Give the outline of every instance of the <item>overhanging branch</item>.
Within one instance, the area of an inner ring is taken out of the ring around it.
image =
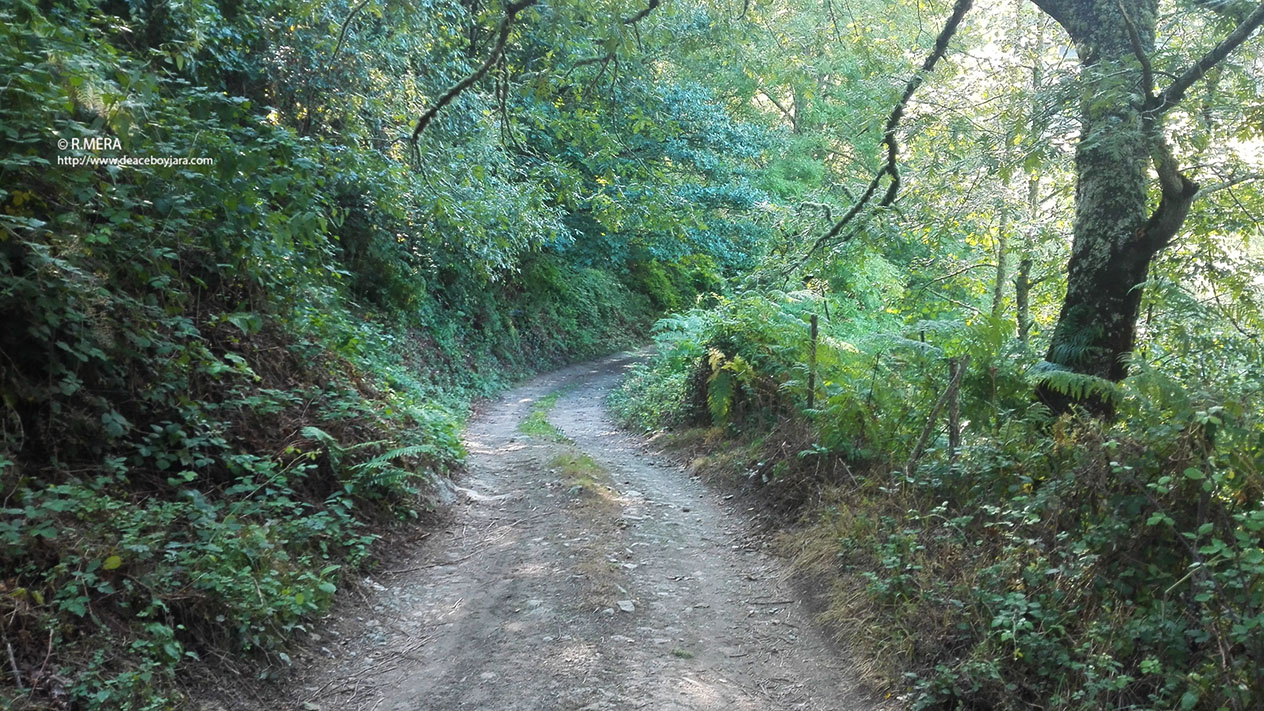
[[[642,20],[661,4],[661,0],[649,0],[647,7],[635,14],[627,18],[622,21],[624,25],[634,25]]]
[[[907,82],[901,97],[890,113],[885,125],[883,143],[886,147],[886,163],[875,175],[859,199],[829,231],[816,240],[808,251],[794,267],[800,266],[819,249],[838,236],[849,223],[856,218],[876,193],[884,176],[890,177],[890,182],[879,206],[887,207],[893,204],[902,185],[898,167],[898,147],[896,133],[911,98],[937,64],[945,55],[950,41],[973,4],[973,0],[956,0],[952,14],[938,35],[931,54],[927,57],[922,66]]]
[[[500,22],[495,46],[482,65],[472,73],[450,88],[420,117],[410,137],[410,144],[415,151],[419,138],[441,109],[453,100],[461,93],[480,79],[496,64],[504,50],[512,24],[517,14],[536,4],[539,0],[519,0],[508,5]]]
[[[888,153],[886,171],[893,179],[880,205],[885,206],[892,204],[897,196],[901,181],[898,169],[898,147],[895,134],[909,101],[938,62],[946,53],[949,42],[972,5],[973,0],[958,0],[954,7],[953,13],[938,36],[931,55],[925,60],[921,69],[910,79],[900,100],[891,112],[887,122],[884,138]]]
[[[1175,79],[1172,84],[1153,100],[1151,110],[1157,113],[1164,113],[1181,101],[1188,90],[1211,70],[1248,39],[1264,22],[1264,2],[1260,2],[1250,14],[1246,16],[1226,38]]]

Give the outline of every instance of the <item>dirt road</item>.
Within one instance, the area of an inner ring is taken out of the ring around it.
[[[380,711],[471,709],[490,710],[739,709],[871,709],[877,706],[856,689],[846,661],[815,632],[781,561],[763,554],[746,535],[749,513],[734,508],[732,500],[690,478],[682,468],[648,451],[642,439],[619,430],[605,411],[604,398],[633,358],[624,354],[545,375],[512,392],[473,421],[467,435],[469,474],[461,483],[451,522],[425,539],[415,559],[371,577],[363,605],[316,634],[310,646],[318,651],[279,708]],[[566,437],[524,434],[519,426],[535,410]]]

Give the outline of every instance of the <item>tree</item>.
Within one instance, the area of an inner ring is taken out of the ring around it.
[[[1236,28],[1183,72],[1161,74],[1175,77],[1166,88],[1156,92],[1156,69],[1151,65],[1158,33],[1159,0],[1033,0],[1034,4],[1057,21],[1076,44],[1081,69],[1079,88],[1081,133],[1076,148],[1076,214],[1071,255],[1067,270],[1067,290],[1046,359],[1059,368],[1117,383],[1127,375],[1126,358],[1134,349],[1142,292],[1152,261],[1178,234],[1200,187],[1182,172],[1164,133],[1164,118],[1207,73],[1221,63],[1264,22],[1264,3],[1196,1],[1199,5],[1234,18]],[[1100,415],[1111,412],[1110,402],[1097,389],[1060,389],[1047,380],[1036,390],[1039,397],[1058,413],[1079,404]],[[1159,202],[1153,210],[1148,203],[1157,182]]]
[[[1164,51],[1158,55],[1160,0],[1032,0],[1033,4],[1059,24],[1074,43],[1080,72],[1072,87],[1079,104],[1075,167],[1075,214],[1071,254],[1067,267],[1067,287],[1046,357],[1049,367],[1036,395],[1058,413],[1078,405],[1098,414],[1111,413],[1109,382],[1118,382],[1127,375],[1127,359],[1134,349],[1143,289],[1155,257],[1171,244],[1183,226],[1199,189],[1197,183],[1180,170],[1164,121],[1203,77],[1225,70],[1225,60],[1264,24],[1264,4],[1248,0],[1187,0],[1208,12],[1190,16],[1183,24],[1203,36],[1204,27],[1229,22],[1235,27],[1217,44],[1195,59],[1171,60],[1172,47],[1185,39],[1164,37]],[[878,207],[892,207],[902,184],[897,163],[897,131],[910,98],[945,52],[972,1],[956,0],[951,17],[943,25],[934,49],[891,112],[884,135],[886,162],[849,210],[810,246],[800,265],[827,243],[847,240],[860,229],[855,223],[886,179],[887,187]],[[1019,266],[1020,333],[1027,333],[1026,310],[1029,267]],[[1178,67],[1155,68],[1155,61]],[[1161,90],[1158,78],[1171,77]]]

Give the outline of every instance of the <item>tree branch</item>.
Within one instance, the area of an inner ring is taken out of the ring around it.
[[[1260,173],[1252,173],[1234,177],[1224,181],[1204,186],[1199,193],[1202,197],[1245,183],[1264,180],[1264,174]]]
[[[642,20],[661,4],[661,0],[649,0],[647,7],[637,13],[621,21],[625,25],[634,25]]]
[[[1154,137],[1152,158],[1159,181],[1161,193],[1160,203],[1143,228],[1141,236],[1147,248],[1156,252],[1169,244],[1183,224],[1200,187],[1181,172],[1169,145],[1161,134]]]
[[[764,95],[777,109],[781,111],[784,115],[793,125],[795,120],[793,113],[768,92],[761,90],[760,93]]]
[[[574,69],[591,64],[601,63],[603,73],[608,63],[617,58],[617,51],[611,50],[604,54],[576,61],[567,71],[563,77],[567,77]],[[641,41],[636,25],[661,4],[661,0],[651,0],[646,8],[633,15],[621,20],[622,24],[633,28],[636,33],[638,47]],[[610,46],[610,42],[598,42],[594,40],[600,46]]]
[[[1252,0],[1190,0],[1194,5],[1211,10],[1217,13],[1231,18],[1240,22],[1248,15],[1252,8]]]
[[[800,260],[792,268],[797,268],[809,259],[811,255],[837,236],[847,224],[851,222],[860,212],[876,192],[882,178],[886,173],[884,168],[875,175],[860,198],[839,221],[834,224],[829,231],[816,240]]]
[[[1147,102],[1153,101],[1154,79],[1154,70],[1149,57],[1146,53],[1138,31],[1121,0],[1117,0],[1117,4],[1126,25],[1133,51],[1141,65],[1142,71],[1143,91]]]
[[[924,290],[937,283],[949,280],[969,271],[981,268],[998,268],[996,263],[985,263],[971,264],[935,278],[929,280],[922,284],[917,290],[919,292]]]
[[[614,59],[616,55],[615,52],[609,52],[605,54],[578,60],[563,74],[562,79],[565,80],[577,68],[584,66],[600,63],[604,65]]]
[[[895,134],[909,101],[941,58],[946,54],[948,44],[965,16],[973,4],[972,0],[957,0],[952,14],[937,38],[931,55],[925,60],[921,69],[908,82],[900,100],[892,111],[887,122],[884,138],[888,153],[886,171],[893,179],[879,206],[890,206],[897,196],[901,181],[898,169],[898,149]]]
[[[812,202],[808,201],[803,201],[798,205],[798,210],[801,214],[804,208],[811,208],[820,210],[824,213],[824,218],[828,221],[832,221],[832,210],[831,206],[825,203]]]
[[[332,66],[334,60],[338,54],[345,40],[347,32],[351,22],[360,11],[368,4],[370,0],[363,0],[358,5],[353,8],[343,22],[336,45],[330,57],[330,66]]]
[[[1260,2],[1238,25],[1225,39],[1201,58],[1192,66],[1174,80],[1172,84],[1153,100],[1151,110],[1157,113],[1164,113],[1181,101],[1188,89],[1244,42],[1264,23],[1264,2]]]
[[[905,473],[909,475],[913,473],[920,458],[928,442],[929,437],[935,427],[939,413],[954,394],[960,383],[969,361],[969,356],[963,356],[957,363],[951,374],[946,388],[932,408],[926,424],[921,432],[917,442],[904,468]]]
[[[518,13],[536,4],[539,0],[519,0],[508,5],[500,22],[495,46],[482,65],[472,73],[450,88],[419,119],[410,137],[410,144],[415,149],[420,136],[442,108],[485,75],[498,60],[505,47],[512,23]]]
[[[860,198],[829,231],[816,240],[808,251],[794,267],[800,266],[825,244],[836,237],[861,211],[874,196],[884,176],[888,176],[892,179],[879,205],[886,208],[896,200],[901,183],[898,167],[898,146],[895,135],[907,106],[913,95],[946,52],[950,41],[973,4],[973,0],[956,0],[952,14],[938,35],[932,53],[927,57],[922,66],[907,83],[900,99],[892,110],[885,125],[883,143],[887,148],[886,163],[875,175]]]

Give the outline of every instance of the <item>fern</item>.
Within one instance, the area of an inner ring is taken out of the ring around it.
[[[436,448],[432,445],[422,444],[420,445],[411,445],[393,449],[364,462],[359,463],[351,467],[351,471],[356,473],[371,472],[384,466],[397,459],[411,458],[436,454]]]
[[[371,487],[381,489],[394,489],[413,477],[418,473],[397,466],[389,465],[375,470],[361,481]]]
[[[1057,364],[1046,361],[1042,361],[1032,368],[1031,372],[1034,377],[1034,384],[1043,385],[1053,391],[1077,401],[1082,401],[1090,397],[1096,397],[1108,402],[1117,403],[1121,400],[1122,394],[1118,384],[1101,377],[1075,372]]]
[[[735,390],[734,376],[726,370],[720,370],[713,373],[708,383],[707,402],[709,411],[714,421],[718,423],[724,422],[730,411]]]
[[[338,443],[335,438],[323,430],[314,426],[305,426],[299,432],[304,438],[315,441],[328,447],[339,447]]]
[[[1075,363],[1083,359],[1090,349],[1093,336],[1093,332],[1088,329],[1078,329],[1068,334],[1068,336],[1052,347],[1050,355],[1060,363]]]

